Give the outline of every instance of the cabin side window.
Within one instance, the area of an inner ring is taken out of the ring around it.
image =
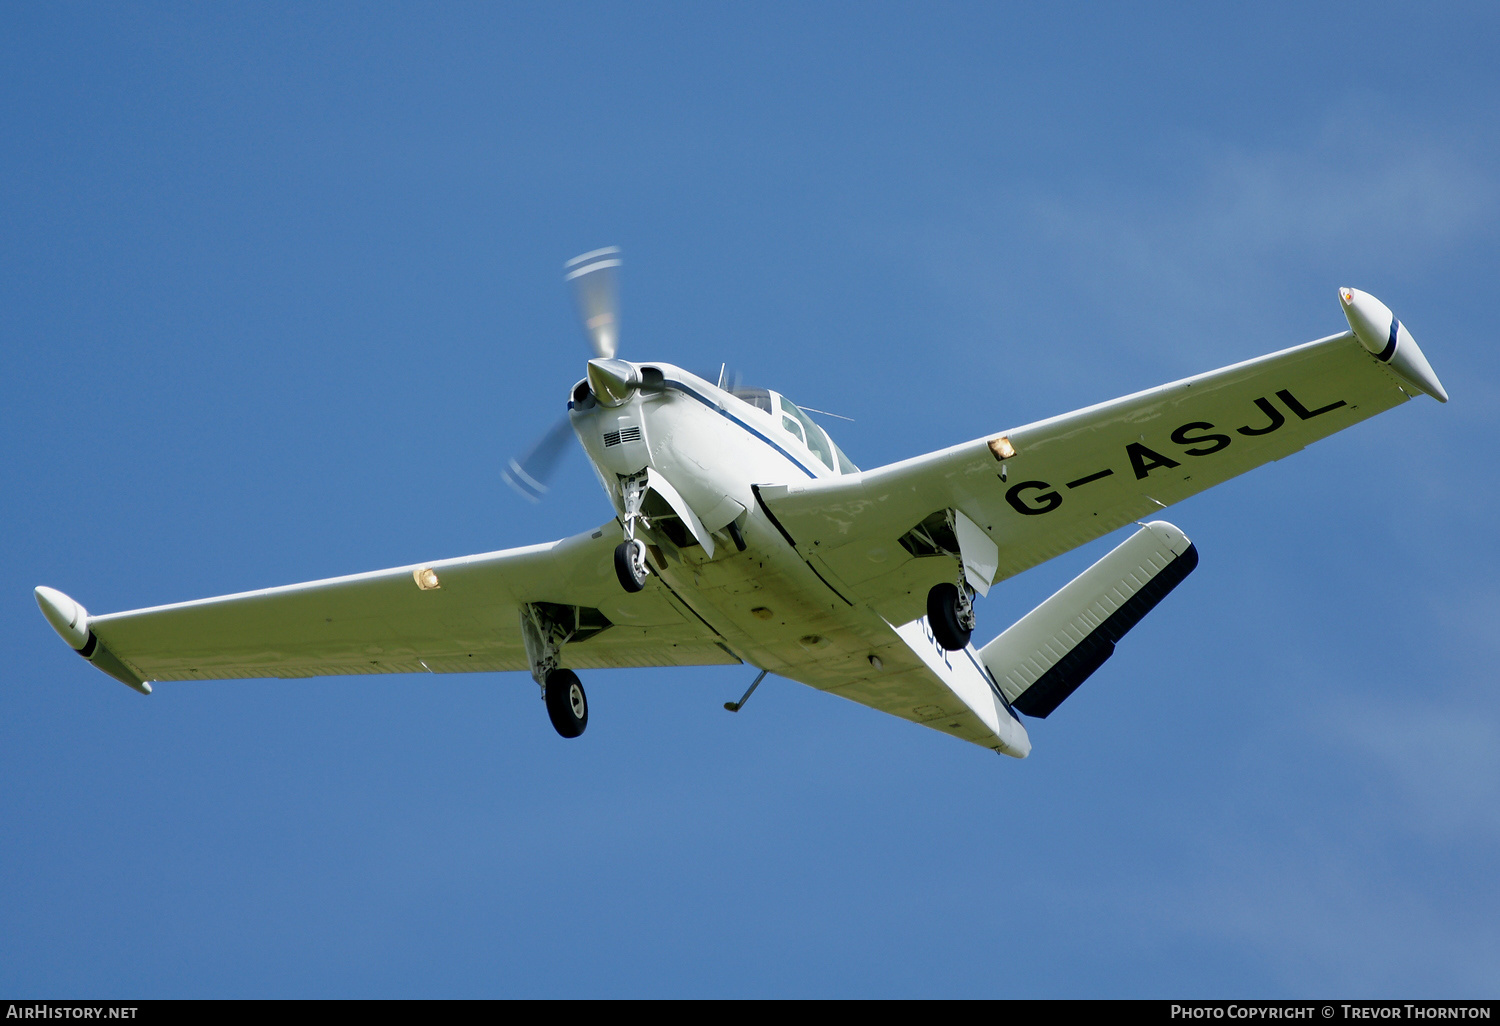
[[[830,438],[838,465],[839,472],[842,474],[852,474],[859,473],[859,469],[847,456],[836,443],[832,443],[832,439]]]
[[[780,400],[784,420],[791,431],[803,440],[808,449],[830,470],[836,470],[836,465],[832,444],[826,433],[799,408],[782,396]],[[803,430],[794,430],[793,418]]]
[[[730,394],[776,418],[781,428],[802,444],[830,469],[841,474],[857,473],[858,469],[848,458],[826,432],[803,411],[784,397],[767,389],[742,387],[730,390]]]

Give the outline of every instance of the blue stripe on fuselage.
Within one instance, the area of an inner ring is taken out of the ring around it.
[[[809,470],[806,464],[788,451],[770,437],[749,423],[729,411],[708,397],[703,395],[686,383],[676,379],[666,378],[664,384],[692,397],[744,429],[780,453],[810,477],[815,479],[819,476],[813,471]]]

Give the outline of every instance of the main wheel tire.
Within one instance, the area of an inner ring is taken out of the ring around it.
[[[545,702],[550,720],[558,733],[565,738],[575,738],[583,734],[589,721],[586,695],[577,674],[568,669],[557,669],[548,674],[545,691]]]
[[[646,546],[639,538],[622,542],[615,548],[614,559],[615,569],[620,583],[626,592],[634,593],[643,590],[649,571],[646,562]]]
[[[957,586],[951,583],[940,583],[930,590],[927,602],[927,618],[934,637],[941,647],[949,651],[962,650],[969,642],[972,632],[960,624],[957,611],[959,598]]]

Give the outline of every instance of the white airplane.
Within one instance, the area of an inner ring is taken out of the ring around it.
[[[96,617],[54,588],[35,589],[42,613],[68,644],[95,667],[146,695],[155,681],[530,670],[558,734],[577,738],[588,723],[588,703],[575,669],[751,663],[761,671],[734,711],[771,672],[1016,758],[1031,751],[1022,716],[1046,717],[1111,655],[1118,640],[1196,567],[1197,551],[1181,529],[1154,519],[987,645],[973,647],[974,600],[1000,581],[1423,393],[1446,403],[1446,393],[1411,334],[1378,299],[1353,289],[1339,290],[1350,331],[876,469],[859,471],[805,412],[776,392],[715,384],[666,363],[634,363],[617,358],[616,248],[587,253],[566,265],[595,354],[569,396],[568,418],[617,514],[597,530],[550,543]],[[511,461],[509,480],[535,495],[566,434],[555,430],[525,461]]]

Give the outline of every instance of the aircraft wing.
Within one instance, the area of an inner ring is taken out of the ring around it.
[[[923,615],[927,590],[938,581],[956,579],[952,556],[933,557],[933,547],[956,552],[956,542],[941,544],[943,510],[958,510],[984,531],[996,548],[992,584],[1134,521],[1152,518],[1165,507],[1401,403],[1419,393],[1348,332],[858,474],[791,485],[757,487],[761,503],[812,567],[851,602],[868,602],[894,624]]]
[[[561,665],[572,668],[732,664],[740,661],[656,576],[644,591],[628,595],[619,586],[611,561],[619,532],[613,522],[598,531],[540,545],[132,611],[82,618],[101,649],[141,681],[200,680],[382,673],[526,670],[529,666],[519,623],[522,603],[552,604],[552,612],[577,624],[577,635],[562,648]],[[99,667],[125,680],[87,647],[82,648]]]

